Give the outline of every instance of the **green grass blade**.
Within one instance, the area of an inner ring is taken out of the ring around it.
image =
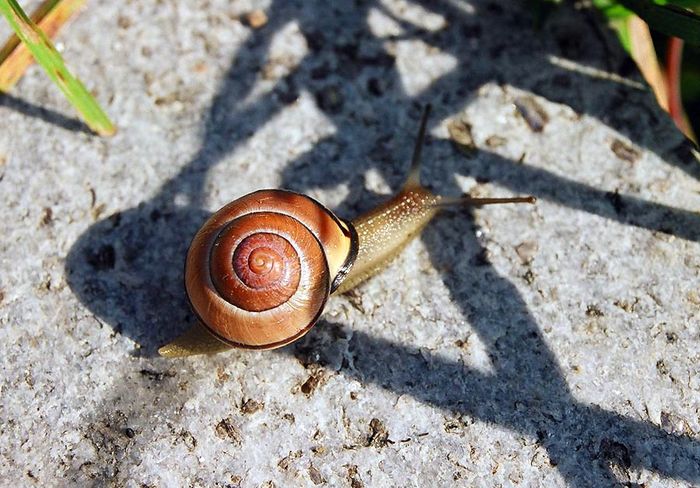
[[[660,5],[648,0],[620,0],[620,4],[633,11],[641,18],[648,23],[651,28],[661,32],[670,36],[678,37],[684,40],[689,44],[700,45],[700,16],[682,8],[672,5]]]
[[[70,102],[82,116],[89,127],[96,133],[107,136],[115,133],[116,129],[112,123],[82,83],[69,72],[62,58],[51,42],[43,33],[27,16],[15,0],[0,0],[0,11],[6,18],[17,35],[28,48],[36,60],[45,70],[54,83],[58,86]]]
[[[0,49],[0,92],[9,92],[12,88],[21,78],[28,67],[34,62],[34,58],[27,47],[16,35],[12,35]],[[29,17],[44,33],[49,39],[53,38],[58,32],[85,4],[87,0],[42,0],[39,6]]]

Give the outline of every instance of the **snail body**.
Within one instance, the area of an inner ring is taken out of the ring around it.
[[[439,205],[441,198],[420,186],[405,188],[392,199],[353,220],[352,224],[358,236],[358,253],[351,270],[340,285],[337,292],[344,293],[352,289],[387,265],[432,219],[440,209]]]
[[[172,357],[219,352],[235,347],[254,349],[272,349],[286,345],[304,335],[318,320],[330,294],[347,292],[383,268],[447,205],[482,205],[495,203],[534,202],[532,196],[498,199],[447,198],[434,194],[422,186],[419,179],[420,156],[428,112],[427,108],[423,115],[412,166],[407,181],[399,193],[383,204],[350,222],[339,218],[321,204],[310,197],[286,190],[259,190],[233,201],[218,211],[201,227],[189,247],[185,268],[185,287],[192,308],[200,322],[172,342],[158,349],[161,356]]]

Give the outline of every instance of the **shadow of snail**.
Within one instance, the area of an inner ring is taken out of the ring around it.
[[[444,207],[536,202],[534,197],[495,198],[447,197],[434,194],[422,186],[419,179],[421,154],[430,106],[423,113],[409,175],[401,190],[391,199],[351,221],[344,220],[310,197],[287,190],[260,190],[237,199],[210,216],[196,234],[189,247],[185,265],[185,285],[190,308],[181,294],[182,273],[179,262],[186,249],[188,236],[210,215],[202,209],[187,207],[166,211],[167,190],[147,203],[105,219],[92,226],[71,249],[66,264],[69,286],[98,317],[110,322],[116,332],[130,337],[148,354],[168,337],[178,337],[157,350],[161,356],[174,357],[221,352],[234,347],[253,349],[272,349],[286,345],[303,336],[319,320],[330,294],[347,292],[379,271],[409,243]],[[176,329],[187,322],[192,324],[188,330]],[[115,266],[115,254],[120,255],[120,266]],[[189,307],[194,313],[194,318],[185,312]],[[124,299],[134,293],[134,300]]]

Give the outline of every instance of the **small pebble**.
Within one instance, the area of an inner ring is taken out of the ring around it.
[[[487,138],[485,142],[488,147],[493,148],[501,147],[507,143],[507,139],[501,136],[497,135],[492,135]]]
[[[538,244],[534,241],[524,241],[515,248],[516,252],[520,258],[523,264],[527,264],[531,262],[538,250]]]
[[[258,29],[262,27],[267,24],[268,20],[267,14],[261,9],[257,9],[248,13],[244,16],[245,24],[254,29]]]
[[[264,403],[257,401],[253,399],[247,399],[243,404],[240,409],[242,413],[247,414],[251,414],[259,411],[264,408]]]
[[[520,97],[513,102],[518,112],[523,118],[533,132],[542,132],[549,119],[548,115],[541,105],[532,97]]]
[[[615,139],[611,145],[611,149],[618,158],[624,161],[631,163],[635,163],[641,156],[641,152],[630,145],[626,144],[626,143],[619,139]]]
[[[459,151],[468,156],[472,156],[477,149],[471,131],[472,127],[467,121],[462,118],[458,118],[448,122],[448,130],[452,143]]]

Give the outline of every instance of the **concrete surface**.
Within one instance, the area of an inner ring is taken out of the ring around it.
[[[57,90],[34,66],[10,97],[0,97],[0,190],[3,227],[0,236],[0,484],[30,486],[613,486],[700,486],[700,167],[612,36],[589,9],[564,7],[537,29],[529,13],[497,2],[317,1],[95,2],[59,37],[66,57],[120,127],[114,139],[101,139],[87,134]],[[182,291],[182,268],[188,241],[207,215],[231,199],[264,186],[304,190],[347,217],[368,209],[399,186],[405,174],[422,104],[434,103],[423,178],[438,192],[455,195],[468,190],[485,195],[534,194],[539,204],[445,213],[384,272],[351,295],[331,299],[324,320],[300,343],[274,352],[235,351],[211,357],[167,361],[154,356],[155,348],[193,322]],[[471,126],[472,149],[450,143],[448,125]],[[255,8],[266,9],[268,24],[253,30],[243,16]]]

